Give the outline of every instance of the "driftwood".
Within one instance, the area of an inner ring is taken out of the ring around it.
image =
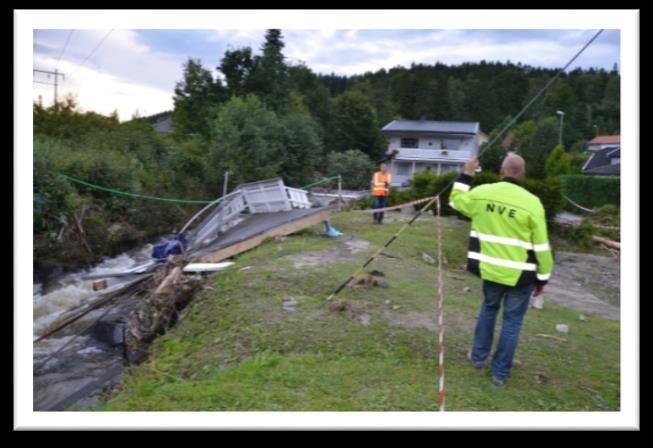
[[[620,250],[620,242],[618,242],[605,238],[597,236],[592,236],[593,241],[597,242],[606,246],[610,248]]]
[[[179,313],[191,300],[194,292],[200,284],[200,280],[182,275],[183,256],[178,261],[156,277],[159,283],[155,290],[144,298],[139,309],[131,315],[125,337],[125,352],[128,360],[140,359],[146,351],[147,347],[152,340],[163,333],[178,321]]]
[[[535,336],[544,338],[551,339],[562,342],[565,342],[566,340],[566,339],[556,336],[547,334],[543,334],[539,333],[541,334],[535,334]]]
[[[82,225],[83,220],[85,215],[90,208],[90,205],[84,204],[81,209],[79,213],[73,214],[77,229],[78,233],[83,244],[87,251],[92,255],[93,253],[86,239],[85,231]]]

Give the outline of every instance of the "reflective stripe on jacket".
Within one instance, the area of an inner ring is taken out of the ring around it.
[[[540,199],[521,187],[516,179],[506,177],[500,182],[483,185],[470,189],[472,177],[462,174],[456,180],[450,194],[450,203],[451,207],[472,219],[468,255],[467,269],[483,279],[510,286],[523,286],[534,283],[543,285],[548,281],[553,269],[553,260],[548,240],[545,212]]]
[[[372,196],[389,196],[389,188],[391,180],[391,175],[388,171],[385,174],[380,171],[374,173],[373,180]]]

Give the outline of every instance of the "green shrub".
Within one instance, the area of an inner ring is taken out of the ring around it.
[[[615,176],[567,175],[569,176],[561,176],[562,186],[563,193],[573,201],[586,208],[594,208],[609,204],[619,206],[620,204],[620,178]],[[567,209],[577,211],[579,210],[569,203]]]
[[[473,177],[472,183],[472,187],[474,187],[485,184],[498,182],[502,179],[498,174],[492,171],[484,171],[477,174]]]
[[[80,200],[74,188],[64,178],[57,174],[55,155],[58,149],[55,143],[37,139],[34,143],[33,186],[33,204],[34,232],[57,232],[61,226],[69,222],[71,215],[77,207]]]
[[[589,220],[584,220],[580,226],[564,226],[556,225],[551,227],[557,236],[571,241],[582,249],[588,249],[592,247],[594,243],[593,244],[592,236],[596,234],[597,230],[595,226]]]
[[[426,171],[416,173],[411,182],[412,196],[417,199],[435,195],[441,192],[440,202],[442,208],[441,213],[444,215],[450,215],[455,212],[449,205],[449,195],[452,188],[446,186],[451,184],[459,173],[453,172],[438,176],[439,175]],[[435,211],[435,205],[428,209]]]
[[[417,199],[414,195],[413,191],[409,189],[403,190],[398,190],[394,188],[390,188],[390,194],[388,200],[388,206],[392,206],[401,204],[409,202],[415,199]]]
[[[331,175],[341,175],[343,188],[352,189],[366,189],[370,188],[372,178],[375,167],[368,155],[358,150],[349,150],[344,152],[338,152],[332,151],[327,156],[327,161],[326,165],[327,171]]]
[[[557,178],[548,178],[543,180],[535,179],[526,179],[523,183],[524,188],[539,198],[545,210],[547,220],[552,221],[555,216],[563,209],[565,200],[562,196],[562,189],[560,180]]]

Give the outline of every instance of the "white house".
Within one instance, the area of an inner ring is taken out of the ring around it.
[[[394,120],[381,129],[389,141],[387,153],[391,155],[395,150],[399,151],[390,163],[390,168],[393,186],[406,186],[415,173],[424,170],[430,170],[435,173],[441,174],[453,171],[461,172],[465,162],[478,154],[480,131],[478,122],[458,122],[415,120]]]

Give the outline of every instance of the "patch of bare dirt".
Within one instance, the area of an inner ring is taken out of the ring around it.
[[[551,300],[587,313],[596,314],[608,319],[615,320],[620,320],[620,262],[618,258],[587,254],[568,252],[556,252],[554,271],[550,281],[545,287],[543,295],[545,302]]]
[[[344,236],[338,238],[336,247],[314,252],[309,252],[290,255],[284,258],[288,259],[293,262],[294,268],[299,268],[315,266],[322,266],[345,259],[350,258],[354,255],[362,251],[369,249],[371,245],[368,241],[356,238],[352,236]]]

